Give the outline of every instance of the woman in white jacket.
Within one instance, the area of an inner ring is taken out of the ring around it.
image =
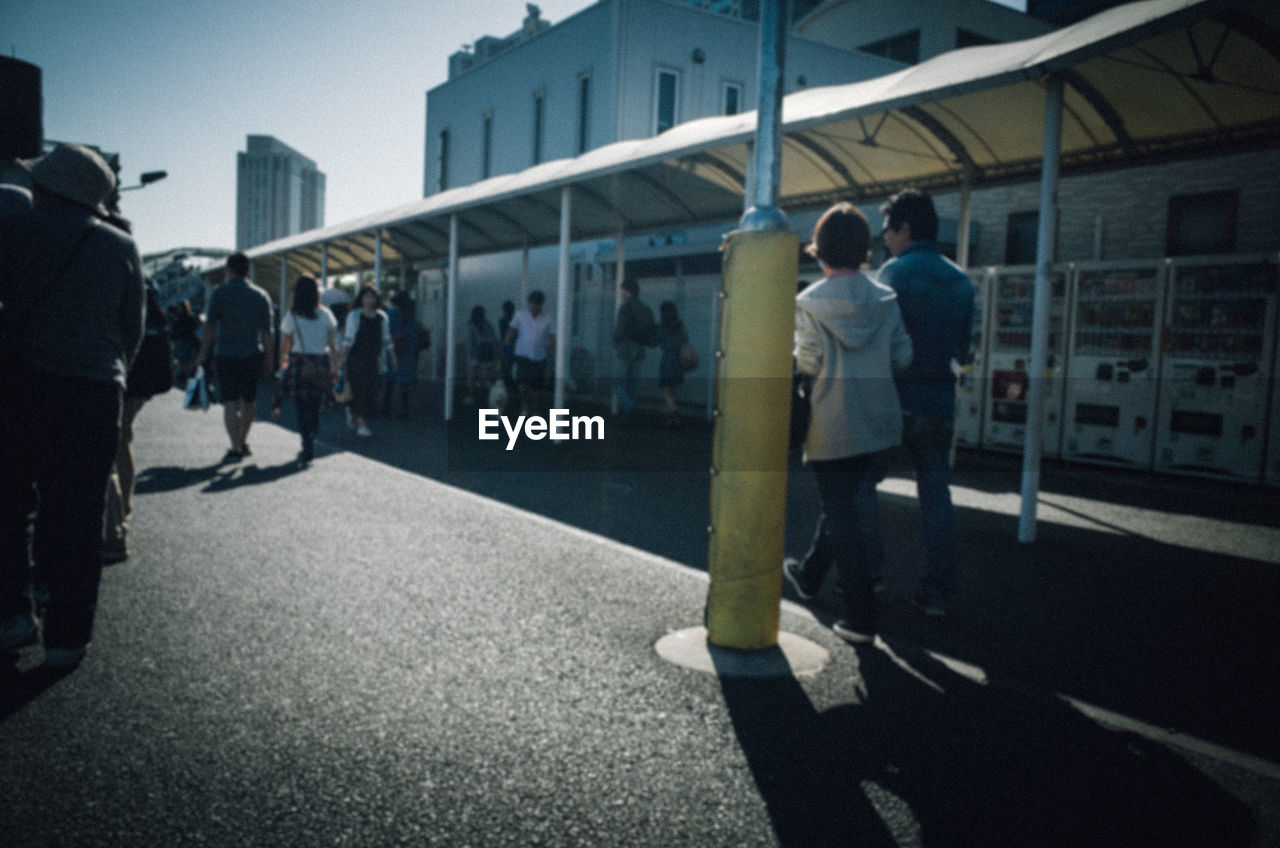
[[[796,296],[795,356],[797,371],[811,377],[811,417],[804,444],[804,459],[814,472],[824,510],[813,549],[804,561],[787,559],[783,572],[803,599],[815,596],[833,560],[837,567],[846,613],[832,628],[850,642],[870,642],[875,638],[876,614],[873,579],[880,574],[884,554],[876,487],[886,474],[893,449],[901,444],[902,416],[892,374],[910,363],[913,350],[893,291],[860,272],[869,255],[871,235],[867,219],[853,205],[840,202],[819,219],[808,252],[819,260],[825,276]]]
[[[388,357],[392,371],[398,367],[386,312],[381,309],[380,295],[372,285],[366,284],[361,287],[347,317],[339,364],[352,388],[352,411],[358,435],[362,437],[372,436],[365,419],[376,413],[378,393],[378,377],[383,356]]]

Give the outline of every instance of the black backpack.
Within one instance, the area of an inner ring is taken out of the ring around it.
[[[146,301],[144,335],[135,359],[128,372],[126,395],[132,397],[149,397],[163,393],[172,388],[174,383],[173,362],[173,347],[164,313],[155,286],[149,281],[146,285]]]
[[[635,323],[633,330],[633,340],[646,347],[656,347],[658,342],[657,333],[657,324],[652,309],[642,301],[635,297],[632,308]]]

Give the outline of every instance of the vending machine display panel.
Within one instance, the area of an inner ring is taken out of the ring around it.
[[[1165,262],[1146,263],[1092,263],[1077,265],[1072,276],[1071,334],[1066,386],[1063,458],[1085,462],[1148,469],[1153,461],[1159,356],[1158,316],[1164,288]]]
[[[1172,259],[1164,329],[1155,466],[1157,470],[1258,482],[1263,474],[1263,455],[1274,348],[1277,278],[1275,257],[1228,257]]]
[[[1034,266],[1007,266],[994,269],[991,275],[990,335],[987,362],[989,396],[983,418],[982,445],[990,450],[1021,451],[1025,445],[1033,303],[1036,275]],[[1042,451],[1045,457],[1057,457],[1061,450],[1064,368],[1066,359],[1065,318],[1068,266],[1055,266],[1050,275],[1051,290],[1046,369]]]

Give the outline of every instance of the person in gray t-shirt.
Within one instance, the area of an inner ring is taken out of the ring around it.
[[[255,415],[257,387],[260,378],[270,374],[270,359],[264,354],[271,344],[272,328],[272,304],[266,292],[248,280],[249,261],[246,255],[238,252],[227,258],[228,279],[211,294],[198,361],[203,366],[216,340],[215,366],[218,379],[219,395],[224,407],[224,423],[232,446],[222,461],[235,462],[250,454],[247,436]]]

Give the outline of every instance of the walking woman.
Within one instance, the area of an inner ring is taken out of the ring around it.
[[[292,307],[281,322],[280,361],[287,363],[273,406],[278,411],[282,397],[292,397],[296,403],[298,423],[302,441],[301,461],[308,464],[314,457],[314,446],[320,415],[332,409],[335,404],[333,385],[336,379],[336,320],[330,311],[319,303],[319,288],[316,279],[310,276],[300,276],[295,285]]]
[[[498,376],[499,355],[498,338],[493,326],[488,320],[483,305],[474,305],[468,323],[468,398],[466,403],[485,402]]]
[[[876,487],[886,474],[892,450],[901,443],[902,417],[892,373],[909,365],[913,351],[894,291],[860,273],[870,251],[870,227],[860,211],[847,202],[831,207],[818,221],[809,251],[821,264],[825,276],[797,295],[794,355],[798,372],[812,376],[810,422],[804,444],[804,458],[816,479],[823,511],[811,552],[803,560],[785,559],[782,573],[804,600],[816,595],[832,562],[836,565],[846,613],[832,627],[839,636],[853,643],[872,642],[877,629],[873,578],[881,573],[884,555]]]
[[[338,365],[351,384],[353,423],[360,437],[372,436],[366,419],[377,414],[379,364],[383,357],[388,357],[391,371],[398,370],[398,363],[390,331],[388,315],[381,308],[381,298],[376,288],[367,283],[360,288],[347,319]]]
[[[680,422],[677,411],[675,391],[684,381],[684,370],[680,354],[682,348],[688,341],[687,330],[679,317],[676,305],[671,300],[661,302],[659,309],[660,316],[657,331],[657,339],[661,357],[659,365],[659,384],[663,400],[668,412],[667,426],[674,428],[679,426]]]

